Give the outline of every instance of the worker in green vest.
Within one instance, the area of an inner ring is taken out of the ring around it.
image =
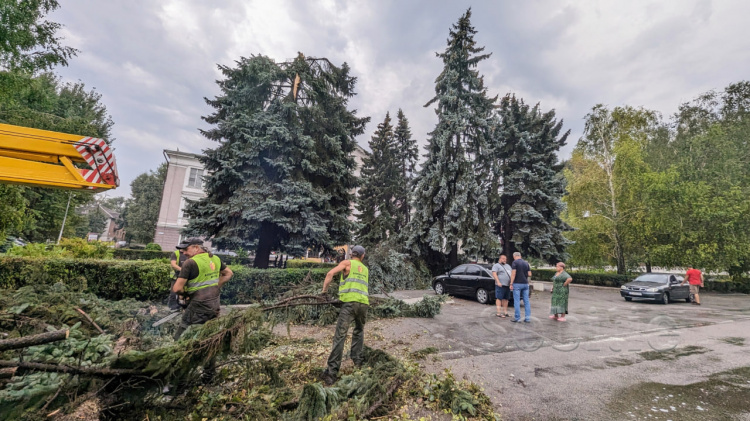
[[[364,247],[357,245],[351,249],[351,259],[342,261],[327,273],[321,292],[325,294],[335,275],[340,273],[339,290],[339,300],[343,303],[341,307],[333,340],[332,351],[327,362],[327,367],[323,372],[321,376],[325,383],[330,386],[336,381],[342,358],[344,346],[349,327],[353,320],[355,326],[352,334],[351,357],[358,368],[363,362],[364,331],[369,303],[368,287],[369,281],[368,269],[362,262],[365,252]]]
[[[174,292],[188,299],[188,304],[182,316],[182,322],[175,334],[175,340],[179,339],[182,333],[191,325],[202,324],[219,316],[220,308],[220,287],[232,277],[233,273],[217,256],[210,254],[204,246],[202,239],[192,239],[187,242],[187,247],[185,251],[190,258],[182,265],[180,273],[173,287]]]
[[[170,265],[174,271],[174,278],[171,279],[170,292],[167,304],[171,312],[176,312],[180,310],[180,306],[178,302],[177,294],[173,290],[176,280],[179,276],[182,266],[189,257],[185,251],[187,247],[187,242],[182,242],[176,246],[176,250],[172,254],[170,261]]]

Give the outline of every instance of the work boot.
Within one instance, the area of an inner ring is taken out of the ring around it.
[[[335,375],[333,375],[326,369],[321,373],[320,377],[322,381],[327,385],[325,386],[330,386],[334,384],[335,383],[337,379]]]

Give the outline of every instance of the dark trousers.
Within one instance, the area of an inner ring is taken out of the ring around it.
[[[327,363],[327,370],[332,376],[336,376],[339,370],[341,364],[346,337],[351,323],[354,322],[355,326],[352,333],[351,357],[356,365],[361,365],[363,361],[364,333],[364,326],[366,322],[367,312],[369,306],[365,304],[356,302],[348,302],[343,304],[340,311],[334,336],[332,350]]]
[[[173,290],[174,285],[176,281],[176,279],[171,279],[170,291],[167,304],[170,310],[180,309],[180,306],[178,302],[178,298],[176,293]]]
[[[203,303],[191,301],[183,313],[181,322],[173,337],[176,342],[191,325],[200,325],[219,316],[219,312],[209,306],[201,305]],[[203,372],[201,377],[204,382],[209,382],[214,376],[216,371],[215,367],[216,363],[216,357],[212,355],[203,367]]]

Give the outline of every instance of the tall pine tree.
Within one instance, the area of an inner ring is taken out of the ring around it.
[[[371,138],[369,144],[371,151],[367,153],[363,161],[357,207],[359,214],[358,218],[360,225],[357,235],[357,241],[366,246],[376,245],[390,237],[395,231],[396,225],[395,220],[397,212],[395,198],[397,179],[401,175],[396,156],[395,140],[390,116],[388,112],[383,122],[379,124],[376,132]]]
[[[411,218],[411,190],[416,172],[416,168],[418,157],[418,150],[416,142],[412,135],[408,120],[402,110],[399,109],[397,115],[398,122],[394,132],[394,145],[396,149],[395,159],[396,158],[400,176],[396,178],[395,195],[396,208],[395,221],[395,228],[397,232],[401,232],[405,229]]]
[[[563,232],[572,229],[560,219],[560,215],[564,208],[561,198],[565,188],[565,181],[562,175],[563,164],[558,162],[557,154],[566,141],[570,131],[561,134],[563,122],[556,119],[554,109],[543,114],[538,104],[531,107],[513,95],[508,95],[501,99],[497,112],[498,125],[494,132],[494,137],[491,162],[493,167],[491,179],[490,199],[495,232],[501,239],[504,254],[509,255],[516,251],[528,256],[539,257],[551,262],[565,258],[565,247],[571,242],[563,236]]]
[[[205,186],[207,197],[190,205],[186,211],[191,218],[187,233],[212,236],[219,247],[255,249],[255,267],[267,268],[271,251],[303,252],[306,247],[330,247],[348,242],[353,224],[347,219],[357,181],[353,174],[355,163],[352,153],[356,145],[354,138],[363,132],[369,118],[358,118],[355,111],[347,109],[348,101],[354,94],[355,77],[349,76],[349,65],[335,66],[326,59],[305,58],[301,53],[293,62],[277,63],[264,56],[243,57],[234,68],[219,66],[225,78],[218,83],[222,93],[213,100],[206,100],[216,111],[203,119],[215,127],[203,132],[206,137],[220,143],[216,148],[206,150],[202,161],[211,175],[207,177]]]
[[[489,98],[483,80],[476,69],[478,63],[488,58],[490,54],[481,54],[484,48],[476,46],[474,39],[476,31],[470,24],[471,8],[449,30],[448,45],[445,52],[436,54],[443,60],[444,68],[436,80],[436,96],[424,106],[437,105],[438,122],[428,141],[426,161],[421,168],[415,187],[415,212],[410,224],[411,232],[408,245],[420,252],[434,268],[444,262],[446,252],[448,263],[452,266],[457,264],[459,247],[471,255],[485,252],[495,245],[491,231],[485,182],[489,174],[486,156],[486,149],[492,126],[492,111],[496,98]]]

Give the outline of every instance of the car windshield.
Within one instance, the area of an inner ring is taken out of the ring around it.
[[[634,280],[638,282],[643,282],[660,283],[664,284],[668,283],[669,276],[660,274],[648,274],[644,275],[641,275]]]

